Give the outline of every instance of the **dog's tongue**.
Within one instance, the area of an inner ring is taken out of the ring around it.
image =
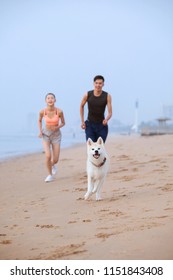
[[[97,159],[99,158],[99,154],[94,154],[93,157]]]

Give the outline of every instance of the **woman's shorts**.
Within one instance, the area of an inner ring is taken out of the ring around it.
[[[61,137],[62,137],[60,129],[59,129],[56,131],[47,130],[45,127],[42,131],[43,135],[43,140],[47,142],[50,142],[52,144],[60,144],[61,142]]]

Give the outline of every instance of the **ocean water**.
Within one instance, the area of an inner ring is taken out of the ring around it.
[[[26,134],[19,134],[15,135],[0,135],[0,161],[1,161],[19,156],[30,154],[43,151],[42,143],[42,139],[37,136],[38,135]],[[85,142],[85,138],[84,133],[75,134],[75,135],[71,133],[62,133],[62,137],[61,148],[64,148],[69,147],[75,145],[79,143],[83,143]]]

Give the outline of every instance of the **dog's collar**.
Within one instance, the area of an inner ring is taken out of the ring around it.
[[[92,162],[91,162],[94,166],[99,167],[100,167],[104,165],[106,161],[106,157],[105,157],[102,162],[98,165],[97,165]]]

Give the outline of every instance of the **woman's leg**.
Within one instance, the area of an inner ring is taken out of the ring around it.
[[[46,141],[43,140],[43,147],[45,152],[46,158],[46,165],[48,172],[49,175],[52,175],[52,170],[51,155],[51,147],[50,142]]]
[[[52,143],[52,149],[53,155],[52,166],[57,163],[58,163],[60,152],[60,144],[58,143]]]

